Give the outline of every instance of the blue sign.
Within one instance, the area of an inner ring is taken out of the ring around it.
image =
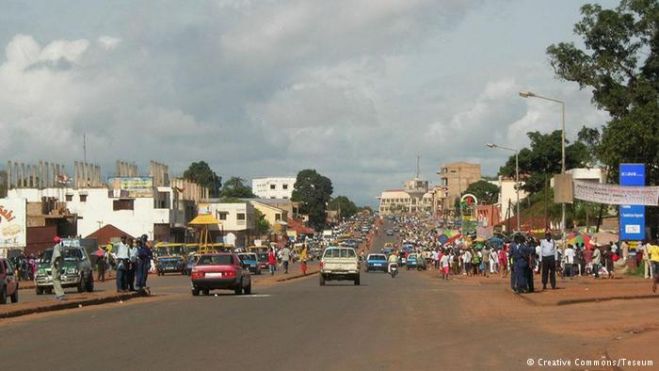
[[[645,238],[645,206],[641,205],[622,205],[619,210],[620,214],[620,240],[631,240],[640,241]],[[645,186],[645,164],[620,164],[619,168],[620,178],[620,185],[625,186]]]

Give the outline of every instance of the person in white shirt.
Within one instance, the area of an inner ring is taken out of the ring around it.
[[[448,280],[450,263],[450,259],[448,253],[444,253],[441,258],[440,262],[440,266],[442,274],[442,278],[445,280]]]
[[[117,292],[122,293],[127,291],[127,273],[129,262],[129,249],[126,244],[127,240],[127,236],[122,236],[120,241],[116,247],[116,288]]]
[[[565,250],[563,255],[564,257],[564,276],[567,277],[571,277],[573,274],[573,269],[575,261],[576,252],[572,245],[568,245],[568,246]]]
[[[493,248],[491,251],[490,264],[490,272],[493,274],[497,272],[498,270],[498,254],[497,250]]]
[[[471,275],[471,265],[472,255],[470,251],[469,250],[465,250],[463,255],[463,259],[464,265],[463,263],[464,269],[465,270],[463,274],[464,275]]]
[[[542,275],[543,290],[546,290],[547,282],[550,282],[552,289],[556,289],[556,261],[557,253],[555,241],[551,238],[551,234],[548,230],[545,234],[545,239],[541,240],[540,245],[540,255]]]
[[[437,250],[433,250],[435,251],[432,251],[432,259],[433,265],[435,269],[439,269],[439,253]]]

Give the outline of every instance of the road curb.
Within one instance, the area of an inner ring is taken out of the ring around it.
[[[307,277],[314,275],[319,273],[319,271],[313,271],[309,272],[305,275],[301,274],[290,276],[283,278],[277,279],[276,282],[284,282],[296,279]]]
[[[6,312],[0,312],[0,319],[9,318],[13,318],[31,314],[50,312],[76,308],[83,306],[90,306],[129,300],[135,298],[147,295],[137,292],[130,292],[132,293],[127,293],[97,298],[92,298],[81,300],[75,300],[58,302],[54,301],[47,304],[42,304],[36,307],[24,308]]]
[[[607,297],[586,298],[580,299],[571,299],[559,300],[555,302],[544,303],[536,301],[526,296],[530,294],[515,294],[515,296],[520,298],[525,301],[529,304],[534,306],[549,307],[562,306],[580,304],[595,303],[611,301],[618,300],[630,300],[653,299],[659,299],[659,295],[655,294],[639,295],[627,295]]]

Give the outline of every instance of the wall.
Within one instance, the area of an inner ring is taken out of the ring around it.
[[[271,178],[257,178],[252,180],[252,192],[260,198],[275,199],[291,199],[296,178],[290,177],[273,177]],[[285,185],[288,189],[283,189]],[[274,189],[270,188],[274,187]]]

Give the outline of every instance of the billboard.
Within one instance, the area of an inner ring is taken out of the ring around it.
[[[0,249],[23,249],[26,245],[26,225],[27,203],[26,199],[0,199]]]
[[[645,239],[645,206],[641,205],[621,205],[619,210],[620,218],[620,231],[619,235],[621,240],[634,240],[639,241]],[[620,181],[620,186],[631,186],[640,187],[645,186],[645,164],[625,164],[623,163],[619,165]]]
[[[152,177],[115,177],[107,179],[111,189],[116,190],[126,191],[128,197],[133,198],[153,197],[154,189]]]

